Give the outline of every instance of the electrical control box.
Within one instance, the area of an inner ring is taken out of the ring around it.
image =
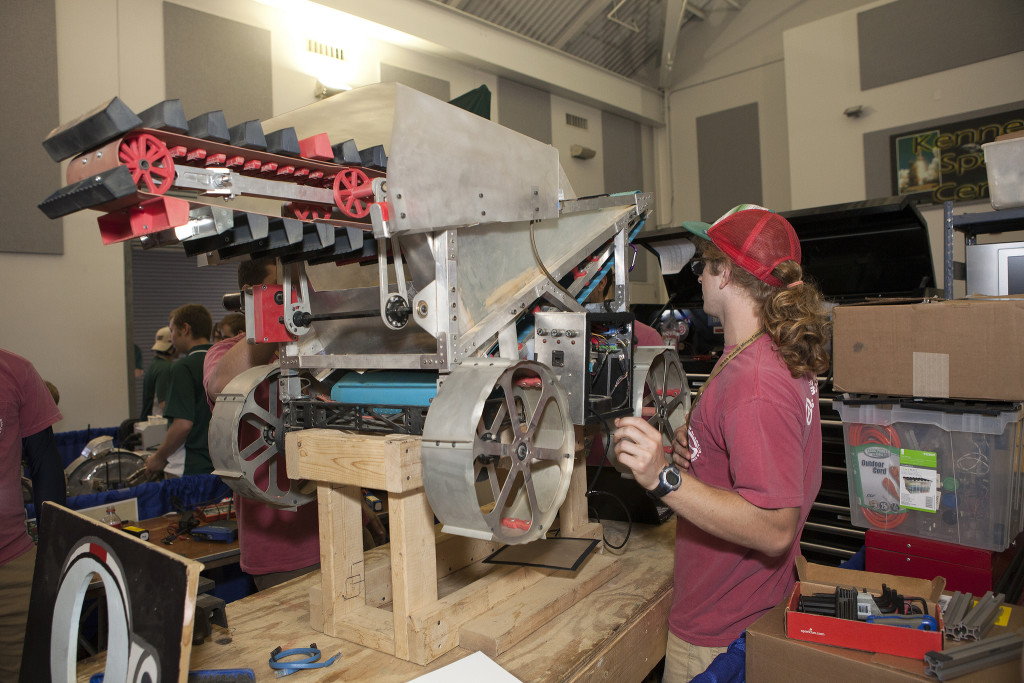
[[[592,423],[632,414],[633,356],[633,334],[634,316],[628,313],[554,312],[537,312],[535,319],[535,347],[536,360],[549,366],[559,379],[568,396],[571,421],[576,424]]]

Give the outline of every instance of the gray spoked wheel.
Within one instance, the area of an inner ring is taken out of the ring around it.
[[[284,451],[284,429],[278,382],[280,367],[276,365],[254,367],[240,374],[228,384],[217,399],[209,429],[209,448],[215,471],[236,493],[278,508],[292,508],[316,500],[315,485],[309,482],[288,479],[286,469]]]
[[[634,354],[634,415],[645,419],[661,433],[667,463],[672,464],[672,444],[675,430],[682,426],[690,406],[690,394],[687,380],[677,353],[672,349],[660,347],[638,347]]]
[[[574,432],[569,416],[566,394],[546,366],[526,360],[512,364],[507,360],[493,358],[465,361],[446,381],[431,406],[424,425],[422,455],[424,487],[433,512],[444,525],[445,532],[509,544],[526,543],[542,537],[550,527],[567,493],[573,466]]]

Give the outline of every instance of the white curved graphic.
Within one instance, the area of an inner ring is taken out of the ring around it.
[[[154,648],[132,632],[130,602],[123,569],[117,557],[106,543],[96,537],[83,537],[69,553],[62,568],[52,621],[50,665],[52,681],[76,681],[76,656],[80,617],[85,595],[94,574],[100,578],[104,588],[108,618],[107,631],[108,644],[104,680],[138,683],[159,683],[159,658]]]

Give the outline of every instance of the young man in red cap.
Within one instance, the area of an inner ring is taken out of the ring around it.
[[[664,682],[686,681],[701,672],[757,618],[788,596],[795,582],[794,559],[799,552],[799,538],[821,481],[821,442],[816,375],[827,371],[828,311],[816,287],[802,280],[800,243],[792,227],[783,217],[755,205],[739,205],[713,224],[683,223],[698,239],[700,256],[691,264],[702,286],[704,310],[722,321],[726,351],[695,398],[686,425],[675,432],[673,463],[667,463],[659,433],[642,420],[628,417],[616,419],[615,448],[619,461],[631,468],[637,482],[677,513],[674,598],[670,616]]]

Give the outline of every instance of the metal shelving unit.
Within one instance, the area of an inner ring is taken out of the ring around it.
[[[954,232],[964,233],[965,245],[975,245],[979,234],[990,234],[1020,230],[1024,230],[1024,207],[965,214],[954,214],[954,203],[948,200],[944,205],[944,251],[943,256],[944,296],[947,300],[954,298],[954,280],[966,281],[966,262],[954,261],[953,248]]]

